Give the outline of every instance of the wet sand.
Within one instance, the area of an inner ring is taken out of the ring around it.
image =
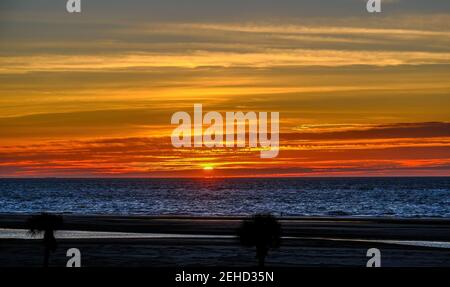
[[[78,216],[66,215],[64,229],[74,231],[117,232],[148,234],[149,238],[142,238],[130,236],[126,238],[109,238],[105,236],[98,238],[80,238],[76,236],[58,240],[60,243],[57,251],[51,256],[51,266],[65,266],[67,249],[75,247],[81,249],[83,266],[108,267],[211,267],[215,266],[234,267],[251,267],[255,265],[254,250],[241,247],[235,237],[236,230],[242,219],[238,217],[162,217]],[[339,218],[305,218],[282,218],[280,221],[283,227],[283,244],[279,250],[272,251],[267,259],[267,265],[279,267],[326,266],[365,266],[368,259],[365,254],[369,248],[379,248],[382,253],[382,267],[418,267],[423,266],[450,267],[450,249],[415,246],[379,242],[378,240],[450,242],[450,220],[438,219],[407,219],[403,220],[372,218],[359,219]],[[0,239],[0,266],[41,266],[43,251],[39,240],[17,239]],[[21,215],[0,215],[0,228],[24,229],[27,216]],[[151,234],[172,235],[161,238],[151,236]]]

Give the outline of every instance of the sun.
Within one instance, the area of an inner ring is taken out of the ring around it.
[[[214,170],[214,167],[209,165],[208,166],[204,166],[203,169],[203,170],[207,171],[211,171]]]

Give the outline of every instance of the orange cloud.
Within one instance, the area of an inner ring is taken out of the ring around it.
[[[443,175],[450,170],[450,136],[448,123],[415,123],[413,124],[398,124],[358,127],[353,130],[335,131],[293,133],[281,134],[281,149],[280,156],[273,160],[264,160],[259,158],[259,152],[254,149],[185,149],[176,149],[172,147],[169,136],[157,137],[114,138],[97,140],[57,141],[28,145],[2,146],[0,154],[0,175],[4,177],[11,176],[62,176],[77,177],[92,176],[157,177],[204,176],[203,167],[207,165],[213,165],[214,169],[208,176],[287,176],[372,175],[382,174],[397,175],[405,175],[408,171],[412,174]]]

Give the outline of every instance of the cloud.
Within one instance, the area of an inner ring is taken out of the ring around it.
[[[284,139],[289,140],[341,140],[350,139],[354,140],[359,139],[385,139],[414,138],[419,139],[437,137],[450,137],[450,123],[434,122],[428,123],[412,123],[396,124],[374,125],[370,126],[364,125],[323,125],[325,126],[317,125],[313,126],[313,128],[304,127],[297,133],[284,134]],[[328,131],[334,129],[336,131]]]
[[[192,22],[169,21],[129,23],[121,25],[113,22],[89,21],[80,23],[69,21],[54,20],[55,22],[30,21],[26,22],[20,21],[6,26],[2,34],[3,41],[0,47],[0,73],[22,73],[40,71],[83,71],[126,70],[137,68],[174,67],[178,68],[219,67],[243,67],[266,68],[281,66],[334,66],[369,65],[378,66],[444,64],[450,62],[450,31],[448,25],[449,15],[441,14],[430,16],[418,16],[388,17],[374,23],[366,17],[354,18],[346,18],[338,21],[316,18],[303,20],[268,21]],[[423,22],[431,24],[424,27]]]
[[[88,140],[66,140],[3,145],[0,150],[0,176],[76,176],[80,175],[97,176],[202,176],[199,172],[204,164],[214,164],[216,174],[224,176],[289,175],[297,174],[358,173],[382,171],[421,170],[430,174],[443,172],[450,163],[450,136],[448,123],[413,123],[409,124],[395,124],[364,127],[360,126],[354,127],[347,126],[345,131],[328,132],[298,133],[293,139],[291,134],[281,134],[281,155],[274,160],[266,161],[259,158],[259,151],[254,149],[173,149],[168,135],[141,137],[95,139]],[[335,128],[326,125],[326,129]]]

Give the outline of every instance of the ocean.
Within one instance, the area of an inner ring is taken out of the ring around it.
[[[450,177],[422,178],[285,178],[231,179],[0,179],[0,213],[17,213],[26,214],[42,212],[50,212],[67,214],[112,215],[197,215],[201,216],[222,215],[248,215],[258,213],[269,213],[286,216],[341,216],[425,217],[435,217],[450,218]]]

